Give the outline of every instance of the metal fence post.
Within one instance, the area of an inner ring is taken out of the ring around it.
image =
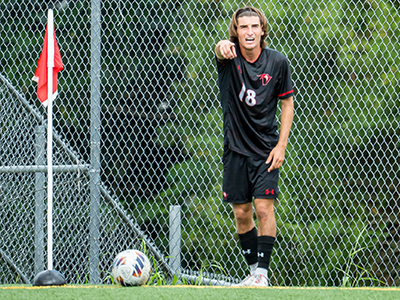
[[[45,192],[44,188],[45,182],[45,176],[43,172],[36,172],[35,175],[35,259],[34,257],[35,262],[34,273],[37,274],[45,269],[44,262],[44,214],[45,204],[44,206]],[[36,165],[45,165],[45,126],[40,125],[35,128],[35,147],[36,159],[35,161]]]
[[[100,263],[100,197],[100,130],[101,125],[100,118],[101,111],[100,110],[100,81],[101,39],[101,0],[92,0],[91,5],[91,119],[90,128],[91,150],[90,187],[90,217],[91,217],[89,229],[90,247],[90,281],[94,284],[99,284],[100,273],[99,269]]]
[[[180,256],[181,248],[181,207],[178,205],[171,205],[170,208],[169,226],[170,230],[169,235],[169,247],[170,265],[172,270],[177,274],[179,273],[181,266],[181,254]]]

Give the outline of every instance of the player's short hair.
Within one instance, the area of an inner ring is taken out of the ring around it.
[[[263,13],[259,10],[255,8],[250,6],[248,6],[241,8],[237,9],[233,15],[230,23],[229,30],[230,41],[236,44],[238,43],[238,35],[237,31],[238,25],[238,19],[241,17],[250,17],[255,16],[259,17],[260,20],[260,24],[264,33],[261,37],[260,44],[261,47],[264,48],[267,46],[267,42],[265,40],[268,34],[268,24],[266,18]]]

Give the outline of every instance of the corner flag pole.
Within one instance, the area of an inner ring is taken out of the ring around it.
[[[53,9],[48,9],[48,21],[43,50],[39,58],[38,67],[35,72],[34,80],[38,82],[38,97],[42,104],[47,107],[47,171],[48,175],[47,192],[47,251],[48,266],[47,270],[39,272],[34,279],[33,286],[41,286],[66,285],[65,277],[59,272],[53,269],[53,222],[52,218],[53,212],[53,164],[52,160],[53,120],[53,102],[57,93],[57,73],[63,69],[61,57],[58,45],[56,43],[55,38]]]
[[[48,270],[52,271],[53,267],[53,229],[52,231],[53,224],[52,220],[53,202],[53,177],[52,154],[53,125],[52,116],[53,112],[52,108],[53,96],[53,78],[54,56],[54,38],[53,33],[54,29],[53,16],[53,10],[49,8],[48,13],[48,59],[47,63],[48,71],[48,102],[47,109],[48,107],[47,132],[47,151],[48,181],[47,189],[48,201],[47,205],[48,211],[47,219],[48,223],[47,233],[48,233],[47,251],[48,261]]]

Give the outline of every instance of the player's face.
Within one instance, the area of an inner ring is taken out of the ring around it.
[[[239,45],[248,51],[254,50],[258,50],[260,47],[260,43],[261,37],[263,33],[259,17],[255,16],[244,16],[238,18],[238,25],[237,30]]]

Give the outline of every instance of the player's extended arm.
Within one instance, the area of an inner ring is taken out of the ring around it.
[[[268,170],[269,172],[282,166],[285,157],[285,153],[288,141],[290,131],[293,121],[294,110],[294,106],[293,97],[289,97],[289,98],[281,100],[282,108],[281,119],[280,134],[279,140],[275,148],[272,149],[268,158],[267,159],[266,164],[268,164],[272,161],[271,165]]]
[[[227,59],[232,59],[236,57],[237,56],[236,53],[235,44],[231,42],[228,40],[222,40],[218,42],[215,48],[215,53],[218,59],[222,60]]]

